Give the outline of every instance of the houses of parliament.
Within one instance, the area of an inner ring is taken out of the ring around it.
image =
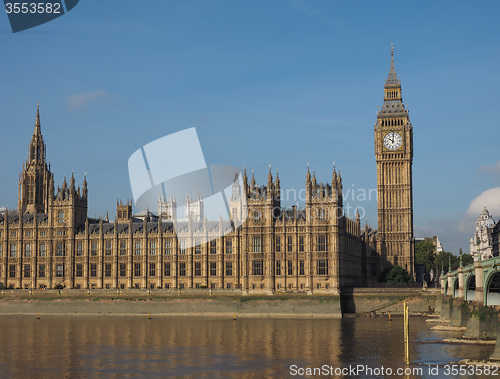
[[[353,220],[344,214],[342,177],[334,168],[330,179],[323,185],[308,168],[305,174],[306,201],[303,209],[281,207],[281,180],[269,171],[267,185],[258,186],[254,177],[249,180],[245,171],[241,186],[235,181],[231,202],[246,203],[248,216],[241,226],[228,230],[222,222],[208,221],[202,214],[202,199],[187,202],[197,205],[197,220],[189,220],[180,227],[175,225],[175,216],[162,211],[172,202],[160,201],[157,215],[147,212],[132,214],[132,202],[118,201],[114,220],[89,218],[87,213],[89,188],[85,177],[80,187],[73,176],[56,188],[47,157],[38,106],[27,159],[20,174],[17,210],[4,209],[0,211],[0,288],[151,289],[176,289],[207,288],[238,291],[245,293],[273,292],[336,293],[342,288],[374,284],[381,270],[392,265],[400,265],[413,274],[414,254],[412,186],[413,134],[408,112],[402,102],[401,85],[395,70],[393,53],[391,53],[390,71],[384,87],[384,102],[374,127],[378,199],[378,229],[362,228],[358,213]]]

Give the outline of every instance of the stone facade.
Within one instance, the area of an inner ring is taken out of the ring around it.
[[[494,256],[498,256],[498,231],[499,229],[486,207],[485,207],[482,212],[478,217],[475,228],[474,235],[470,240],[470,252],[475,260],[483,260],[491,258]]]
[[[134,217],[131,202],[118,202],[115,221],[87,218],[87,182],[84,178],[82,189],[76,188],[74,176],[55,190],[53,175],[47,163],[38,109],[35,128],[30,144],[29,156],[20,175],[18,211],[3,210],[0,214],[0,282],[6,288],[95,288],[114,289],[137,288],[193,288],[240,289],[247,292],[301,291],[318,292],[335,292],[341,287],[362,284],[361,268],[363,245],[359,215],[353,221],[343,215],[342,178],[334,168],[331,184],[318,183],[314,173],[306,172],[306,209],[282,209],[280,197],[280,180],[269,172],[267,186],[258,186],[253,175],[249,184],[246,172],[243,177],[244,191],[235,184],[231,201],[232,217],[241,217],[241,196],[245,193],[249,216],[241,227],[233,231],[229,223],[204,220],[202,199],[186,199],[191,208],[186,220],[176,220],[172,212],[174,200],[159,203],[159,217],[145,211]]]

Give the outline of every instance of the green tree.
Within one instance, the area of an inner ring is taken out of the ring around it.
[[[387,283],[409,283],[413,282],[413,278],[405,269],[400,266],[393,266],[387,274],[386,279]]]
[[[465,266],[466,266],[473,263],[474,261],[474,260],[471,254],[462,254],[462,265]]]
[[[434,253],[435,249],[433,243],[430,241],[425,241],[415,244],[415,254],[416,264],[425,264],[425,270],[428,275],[431,269],[435,268],[435,255]]]
[[[440,271],[442,268],[446,274],[449,270],[449,265],[451,261],[451,270],[456,270],[459,266],[460,261],[459,257],[449,252],[441,251],[443,252],[438,253],[437,258],[436,256],[436,261],[437,269],[438,267]]]

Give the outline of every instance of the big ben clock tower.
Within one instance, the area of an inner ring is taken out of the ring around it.
[[[393,48],[391,48],[391,61],[389,74],[384,87],[384,103],[377,116],[377,122],[374,128],[375,136],[375,153],[377,165],[378,221],[378,234],[377,249],[384,263],[404,267],[412,276],[414,272],[414,246],[413,223],[412,180],[413,133],[408,111],[402,102],[401,85],[395,70]]]

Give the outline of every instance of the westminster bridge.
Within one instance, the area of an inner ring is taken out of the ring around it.
[[[467,266],[461,267],[446,274],[441,275],[441,290],[443,295],[468,301],[474,301],[477,303],[489,306],[493,306],[500,305],[500,257],[495,257],[481,261],[477,261]]]

